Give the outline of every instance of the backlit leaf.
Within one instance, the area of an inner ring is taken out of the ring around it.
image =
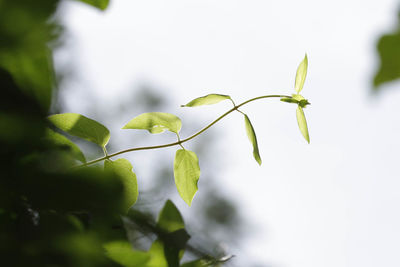
[[[122,208],[124,212],[128,210],[136,201],[138,197],[138,190],[137,179],[135,174],[132,170],[132,165],[128,160],[124,159],[118,159],[114,161],[108,160],[104,161],[104,167],[105,171],[111,174],[122,182],[123,186],[123,208]]]
[[[110,1],[108,0],[77,0],[80,1],[95,7],[101,10],[105,10],[108,6]]]
[[[191,151],[183,149],[179,149],[181,150],[177,150],[174,162],[174,169],[175,183],[179,193],[183,200],[190,206],[196,192],[197,192],[198,188],[197,184],[200,176],[200,169],[198,159],[195,153]]]
[[[146,263],[150,260],[150,256],[147,252],[137,251],[133,250],[132,246],[129,242],[125,241],[112,241],[114,242],[109,242],[103,245],[106,252],[106,256],[125,267],[138,267],[147,266]]]
[[[88,118],[82,115],[74,113],[65,113],[61,114],[57,114],[49,116],[48,119],[58,128],[72,135],[89,141],[97,144],[103,148],[108,142],[110,137],[110,133],[108,129],[97,121]]]
[[[303,136],[306,140],[309,144],[310,142],[310,141],[307,124],[303,109],[301,108],[303,107],[298,106],[296,111],[296,115],[299,128]]]
[[[155,112],[149,113],[144,113],[134,118],[125,125],[122,129],[142,129],[147,130],[151,133],[161,133],[167,130],[178,134],[181,128],[182,124],[180,119],[176,116],[172,114],[167,113]]]
[[[198,106],[215,104],[227,99],[231,99],[231,97],[227,95],[215,94],[208,94],[208,95],[201,97],[195,99],[191,101],[185,105],[180,106],[183,107],[193,107]]]
[[[308,65],[308,59],[306,54],[303,60],[298,67],[296,74],[295,85],[295,89],[297,93],[301,93],[300,92],[302,89],[306,78]]]
[[[260,166],[262,163],[262,161],[259,153],[258,144],[255,132],[253,127],[247,115],[244,115],[245,121],[246,132],[249,139],[253,146],[253,155],[255,159],[258,163]]]
[[[46,129],[45,138],[45,139],[58,147],[69,151],[74,157],[75,158],[83,163],[87,162],[84,156],[84,155],[78,146],[66,137],[50,129]]]

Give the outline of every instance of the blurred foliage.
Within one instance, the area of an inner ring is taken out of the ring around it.
[[[168,266],[179,266],[184,248],[198,259],[183,266],[217,266],[222,262],[186,243],[190,237],[184,228],[182,217],[172,202],[167,202],[156,224],[151,216],[132,210],[126,216],[121,217],[121,210],[126,210],[126,184],[117,172],[110,171],[104,172],[103,168],[97,167],[70,169],[72,164],[85,159],[79,148],[50,126],[46,117],[57,85],[53,67],[52,50],[58,45],[62,31],[54,15],[61,0],[0,0],[0,80],[2,96],[0,100],[0,151],[2,172],[0,182],[0,252],[2,266],[53,266],[89,267],[94,266],[151,266],[155,267]],[[128,242],[126,237],[137,233],[149,233],[155,239],[148,252],[131,249],[134,242]],[[104,10],[108,6],[108,1],[82,1]],[[130,186],[129,190],[137,192],[137,188]],[[128,225],[135,225],[134,229]]]
[[[375,75],[373,83],[375,90],[378,90],[380,85],[396,80],[400,78],[400,12],[398,18],[398,24],[396,29],[392,32],[381,36],[378,42],[377,47],[380,63],[379,67]]]

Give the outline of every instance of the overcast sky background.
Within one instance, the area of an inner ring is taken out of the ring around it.
[[[305,109],[312,144],[307,144],[298,130],[295,112],[296,106],[274,100],[261,100],[243,108],[250,118],[257,133],[263,164],[260,168],[252,157],[251,146],[245,134],[242,115],[234,114],[215,126],[221,135],[217,140],[222,149],[217,162],[221,163],[220,190],[234,196],[242,212],[252,224],[253,234],[246,239],[242,251],[236,252],[237,257],[252,257],[272,266],[287,267],[353,267],[400,266],[400,230],[399,195],[400,179],[398,163],[400,152],[400,83],[391,84],[377,95],[372,94],[371,83],[377,65],[376,42],[380,34],[392,30],[396,25],[398,2],[391,0],[284,1],[228,0],[114,0],[107,11],[103,13],[77,2],[65,3],[63,17],[68,31],[67,50],[58,51],[56,60],[58,64],[73,63],[78,76],[66,85],[67,111],[86,114],[90,105],[105,107],[98,112],[107,114],[107,104],[124,98],[133,86],[148,82],[163,89],[176,105],[176,109],[163,111],[179,115],[184,114],[189,118],[205,125],[231,107],[228,102],[214,106],[184,109],[178,107],[196,97],[211,93],[229,94],[239,103],[252,97],[269,94],[292,94],[296,69],[306,51],[309,58],[309,71],[302,94],[313,104]],[[185,129],[190,134],[198,129]],[[86,95],[97,95],[90,100]]]

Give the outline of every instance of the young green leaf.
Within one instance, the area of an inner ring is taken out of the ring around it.
[[[50,129],[46,129],[45,135],[44,139],[50,142],[56,146],[69,151],[74,158],[84,163],[86,162],[85,156],[77,145],[71,141],[66,137]]]
[[[303,109],[301,106],[298,106],[296,111],[296,115],[299,128],[303,136],[306,140],[309,144],[310,142],[310,141],[307,124]]]
[[[155,112],[149,113],[144,113],[134,118],[125,125],[122,129],[142,129],[147,130],[151,133],[161,133],[167,130],[178,134],[181,128],[182,124],[180,119],[176,116],[172,114],[167,113]]]
[[[49,121],[53,123],[56,127],[70,134],[81,138],[97,144],[103,148],[108,142],[110,138],[110,133],[108,129],[97,121],[88,118],[80,114],[72,113],[64,113],[62,114],[58,114],[52,115],[48,117]]]
[[[299,94],[302,89],[306,78],[308,65],[308,59],[306,54],[303,60],[298,67],[296,74],[295,83],[295,89],[298,94]]]
[[[183,149],[179,149],[181,150],[177,150],[174,162],[174,171],[175,183],[179,193],[183,200],[190,206],[196,192],[197,192],[198,188],[197,184],[200,176],[200,169],[198,159],[195,153],[191,151]]]
[[[125,241],[113,241],[105,244],[103,246],[106,252],[105,254],[111,259],[116,262],[125,267],[138,267],[147,266],[146,263],[151,259],[149,253],[138,251],[133,250],[132,246],[129,242]]]
[[[198,106],[215,104],[227,99],[231,99],[231,97],[227,95],[215,94],[208,94],[208,95],[201,97],[195,99],[191,101],[185,105],[181,105],[181,107],[193,107]]]
[[[175,206],[171,200],[167,200],[163,208],[160,213],[158,218],[157,227],[167,232],[173,232],[180,229],[184,229],[185,225],[182,217],[179,211],[176,206]]]
[[[105,10],[108,6],[109,4],[109,0],[77,0],[93,6],[101,10]]]
[[[259,153],[258,144],[255,132],[253,127],[247,115],[244,114],[246,131],[248,138],[249,139],[253,146],[253,155],[258,164],[261,165],[262,163],[262,161]]]
[[[190,261],[192,262],[187,262],[181,265],[181,267],[204,267],[208,265],[207,262],[208,261],[203,260],[199,259],[201,260]]]
[[[118,159],[114,161],[108,160],[104,161],[104,170],[110,174],[114,176],[122,182],[123,186],[123,205],[122,210],[125,212],[135,203],[138,197],[138,188],[136,174],[132,170],[132,165],[128,160],[124,159]]]

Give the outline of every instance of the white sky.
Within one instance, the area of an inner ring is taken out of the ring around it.
[[[78,61],[76,72],[80,74],[79,80],[70,85],[69,111],[82,113],[95,101],[104,105],[117,94],[123,97],[127,89],[146,80],[171,90],[168,94],[176,103],[176,110],[164,111],[177,114],[185,113],[195,120],[207,123],[230,107],[228,102],[218,106],[181,110],[178,105],[200,96],[210,93],[223,93],[231,95],[237,103],[252,97],[267,94],[292,94],[295,72],[306,51],[309,57],[309,73],[302,93],[313,104],[305,109],[312,143],[307,145],[297,128],[294,105],[269,100],[257,102],[244,108],[252,121],[258,137],[263,164],[260,168],[252,158],[250,145],[246,137],[241,116],[234,115],[217,125],[223,134],[219,140],[229,153],[221,156],[223,173],[220,178],[225,190],[243,204],[240,208],[255,228],[236,257],[255,257],[266,264],[282,267],[353,267],[400,266],[400,217],[398,204],[400,203],[398,161],[400,152],[400,90],[398,84],[376,96],[371,95],[371,81],[377,62],[375,44],[378,36],[396,25],[397,1],[347,0],[326,1],[306,0],[239,1],[235,0],[150,0],[142,1],[114,0],[106,12],[102,13],[78,3],[66,4],[65,20],[70,34],[70,51],[58,55],[58,62]],[[84,99],[82,90],[92,90],[99,97],[94,100]]]

